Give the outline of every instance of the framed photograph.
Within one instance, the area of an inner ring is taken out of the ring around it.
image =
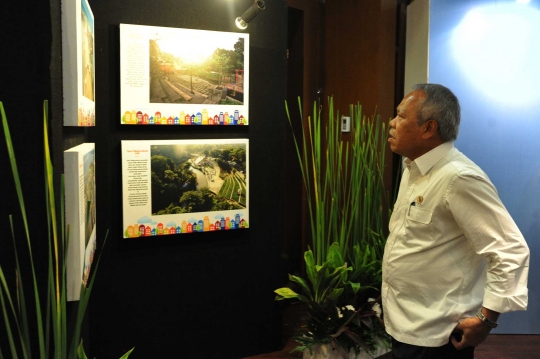
[[[62,0],[62,42],[64,105],[64,126],[95,126],[95,66],[94,43],[94,17],[87,0]]]
[[[67,289],[67,295],[68,301],[79,300],[81,285],[86,286],[96,248],[96,191],[95,164],[95,148],[93,143],[84,143],[64,151],[65,203],[65,218],[66,224],[69,228],[69,240],[66,263]]]
[[[221,140],[167,140],[145,141],[121,141],[122,163],[123,227],[124,238],[129,238],[239,229],[248,228],[249,214],[249,148],[247,139],[225,139]]]
[[[249,34],[238,33],[120,24],[120,34],[121,124],[132,125],[248,125],[249,77]]]

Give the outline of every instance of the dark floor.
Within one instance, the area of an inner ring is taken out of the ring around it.
[[[488,337],[485,342],[476,348],[475,353],[475,359],[540,359],[540,335],[497,335],[493,334]],[[301,303],[289,305],[285,310],[284,317],[284,340],[286,343],[285,347],[280,351],[252,356],[243,359],[295,359],[302,358],[302,353],[296,352],[292,354],[290,352],[297,344],[291,339],[300,323],[300,317],[303,310]],[[391,353],[379,358],[384,359],[392,359]]]

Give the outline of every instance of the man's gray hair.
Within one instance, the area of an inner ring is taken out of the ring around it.
[[[456,140],[459,131],[460,117],[460,106],[457,97],[447,88],[438,84],[417,84],[412,87],[413,90],[422,90],[427,96],[423,102],[419,104],[418,117],[418,126],[431,119],[438,123],[438,130],[441,137],[444,141]]]

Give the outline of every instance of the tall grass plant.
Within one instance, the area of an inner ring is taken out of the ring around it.
[[[7,119],[2,102],[0,102],[0,111],[5,140],[20,210],[25,237],[23,245],[27,247],[30,267],[22,266],[18,248],[22,241],[16,238],[13,217],[9,216],[15,261],[15,272],[13,276],[0,265],[0,304],[8,348],[6,354],[0,346],[0,358],[23,359],[37,358],[42,359],[86,359],[82,343],[81,332],[85,313],[90,297],[100,259],[97,258],[87,288],[81,283],[80,299],[76,304],[75,316],[68,315],[66,293],[66,256],[69,243],[69,228],[64,227],[63,190],[60,195],[60,208],[58,213],[55,199],[53,169],[49,144],[48,125],[48,102],[44,100],[43,109],[44,158],[44,180],[46,208],[44,210],[48,225],[46,238],[48,243],[46,283],[40,283],[37,274],[36,262],[32,248],[32,243],[21,182]],[[132,349],[120,358],[127,359]],[[59,214],[61,223],[56,220]],[[63,177],[61,187],[63,189]]]
[[[316,263],[320,265],[326,260],[329,248],[334,242],[338,243],[341,255],[345,258],[350,258],[355,245],[368,246],[375,251],[377,257],[382,258],[385,242],[385,217],[383,213],[389,209],[389,195],[384,186],[385,153],[387,136],[387,127],[377,114],[370,116],[363,115],[361,104],[350,105],[349,112],[351,127],[350,141],[343,141],[341,129],[342,122],[338,111],[334,110],[333,99],[331,96],[328,100],[328,113],[326,125],[323,120],[322,109],[315,103],[313,107],[313,115],[304,119],[301,102],[299,98],[300,119],[303,130],[301,138],[293,137],[307,199],[311,237],[310,246],[314,254]],[[289,123],[292,124],[287,103],[285,105]]]
[[[344,358],[348,358],[351,352],[358,354],[362,351],[372,354],[382,347],[387,347],[389,339],[384,330],[380,316],[380,293],[383,252],[386,238],[384,230],[386,217],[383,213],[389,209],[388,193],[385,189],[383,179],[387,130],[379,115],[364,116],[360,104],[349,106],[351,125],[350,141],[344,141],[341,129],[342,119],[333,106],[333,97],[328,99],[328,115],[325,123],[321,108],[314,104],[312,116],[304,120],[301,101],[298,101],[302,131],[300,138],[293,136],[306,195],[311,238],[308,248],[304,255],[306,278],[289,274],[289,280],[296,285],[276,289],[276,300],[295,299],[305,303],[308,313],[300,332],[295,338],[299,345],[293,350],[300,351],[311,350],[320,345],[330,345]],[[292,128],[291,116],[286,102],[287,117]]]

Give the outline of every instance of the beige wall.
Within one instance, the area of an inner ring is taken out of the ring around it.
[[[416,0],[408,6],[407,11],[406,51],[405,60],[405,69],[404,92],[405,94],[409,92],[412,85],[419,83],[428,83],[429,59],[429,54],[428,50],[429,42],[429,24],[430,18],[429,14],[430,0]]]

